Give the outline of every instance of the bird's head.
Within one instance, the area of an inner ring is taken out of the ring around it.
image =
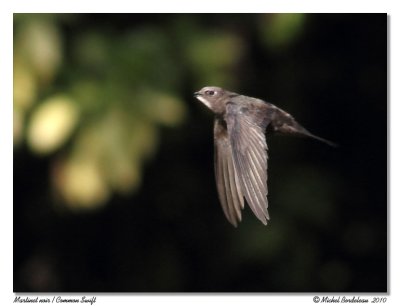
[[[222,114],[225,110],[225,104],[227,101],[227,92],[223,89],[219,87],[209,86],[203,88],[199,91],[194,93],[194,96],[200,101],[204,104],[215,113],[218,114]]]

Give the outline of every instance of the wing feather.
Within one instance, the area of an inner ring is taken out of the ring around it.
[[[223,174],[223,164],[222,159],[220,155],[221,153],[216,150],[215,151],[215,170],[216,182],[218,194],[223,211],[228,220],[234,225],[234,221],[231,221],[231,216],[229,212],[228,207],[225,190],[225,186]]]
[[[226,119],[229,138],[232,150],[234,165],[236,169],[243,194],[252,210],[257,217],[263,224],[267,224],[267,220],[269,220],[267,196],[268,191],[267,186],[267,146],[263,127],[257,125],[255,120],[251,117],[251,112],[232,103],[228,103],[226,110],[225,121]]]
[[[231,145],[228,136],[226,126],[220,118],[215,120],[214,128],[215,162],[215,173],[217,185],[217,190],[224,213],[229,222],[236,227],[238,222],[241,221],[241,210],[244,206],[244,200],[238,176],[234,164]]]

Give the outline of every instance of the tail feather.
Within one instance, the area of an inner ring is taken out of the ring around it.
[[[322,142],[330,146],[337,148],[338,146],[339,145],[335,143],[326,139],[319,137],[307,131],[307,133],[305,133],[305,135],[312,138]]]
[[[313,138],[333,147],[337,147],[339,146],[335,143],[315,135],[311,133],[301,125],[288,113],[274,106],[272,107],[273,111],[269,125],[267,129],[277,133],[297,135],[300,136],[304,136]]]

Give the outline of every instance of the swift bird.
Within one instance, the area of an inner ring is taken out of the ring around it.
[[[229,222],[236,227],[241,220],[241,211],[244,207],[244,198],[256,216],[265,226],[269,219],[267,193],[268,195],[267,180],[267,145],[265,135],[267,129],[276,132],[311,137],[335,147],[334,143],[314,135],[301,126],[290,114],[272,104],[259,99],[246,96],[225,90],[219,87],[208,86],[194,93],[195,97],[209,108],[215,114],[214,127],[214,161],[217,190],[224,213]]]

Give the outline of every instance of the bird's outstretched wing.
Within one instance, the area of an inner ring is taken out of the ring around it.
[[[241,210],[244,206],[244,201],[239,179],[234,164],[231,145],[228,136],[227,128],[225,123],[221,118],[216,118],[214,125],[214,134],[215,156],[214,158],[217,189],[222,207],[225,215],[229,222],[236,227],[238,222],[241,221]]]
[[[267,146],[265,136],[265,129],[263,125],[257,124],[260,118],[256,118],[257,114],[251,112],[248,108],[232,103],[227,103],[226,108],[225,119],[227,126],[228,136],[232,151],[233,163],[240,187],[240,189],[251,209],[260,221],[266,225],[269,218],[267,196],[268,192],[267,185]]]

